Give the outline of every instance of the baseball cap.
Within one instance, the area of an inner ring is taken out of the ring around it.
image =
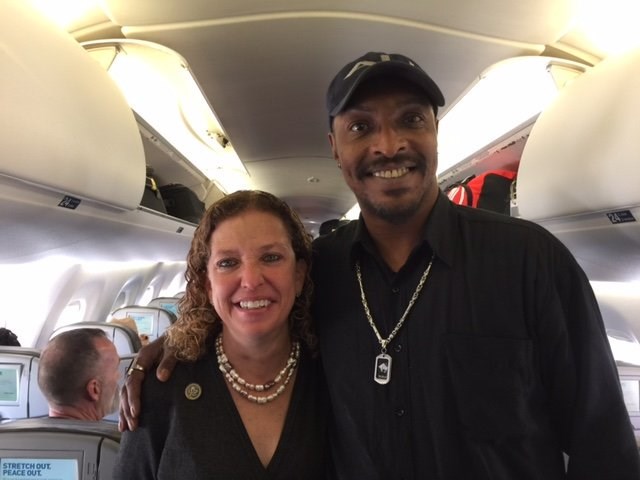
[[[365,80],[383,74],[402,78],[413,83],[422,89],[428,97],[436,113],[439,106],[443,106],[445,101],[442,93],[437,85],[422,68],[409,58],[400,54],[391,54],[380,52],[369,52],[344,66],[333,79],[329,86],[326,97],[326,105],[330,120],[341,112],[357,89]]]

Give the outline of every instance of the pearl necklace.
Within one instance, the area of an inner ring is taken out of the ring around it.
[[[356,263],[356,275],[360,290],[362,304],[369,324],[373,330],[381,347],[381,353],[375,358],[374,377],[374,381],[383,385],[389,383],[390,379],[392,358],[387,353],[387,346],[393,339],[403,325],[409,313],[417,299],[429,275],[433,262],[435,254],[433,254],[411,298],[409,303],[402,316],[387,338],[383,339],[373,320],[366,298],[363,285],[361,271],[359,262]]]
[[[265,404],[273,401],[284,391],[292,376],[297,366],[300,354],[300,343],[296,341],[292,343],[290,355],[285,365],[276,376],[274,379],[269,381],[264,384],[253,384],[248,382],[239,376],[229,361],[224,351],[222,343],[222,333],[216,338],[215,345],[219,368],[233,389],[249,401],[259,404]],[[282,381],[282,383],[277,388],[274,393],[262,396],[251,394],[248,390],[255,392],[264,392],[269,390]]]

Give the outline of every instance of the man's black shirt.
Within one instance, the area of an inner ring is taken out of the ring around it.
[[[393,273],[377,253],[361,218],[314,242],[315,259],[312,271],[316,293],[314,313],[320,339],[320,348],[333,406],[332,444],[338,479],[541,479],[639,479],[640,469],[635,440],[621,394],[617,374],[598,307],[587,278],[567,249],[547,231],[532,223],[453,204],[441,193],[426,225],[423,240],[400,270]],[[364,313],[354,267],[356,260],[360,262],[367,301],[380,335],[386,339],[405,310],[433,253],[435,257],[429,279],[400,331],[387,349],[392,358],[391,382],[384,386],[374,382],[374,362],[381,348]],[[571,457],[566,475],[562,451]]]

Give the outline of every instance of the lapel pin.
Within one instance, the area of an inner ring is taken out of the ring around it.
[[[202,390],[202,389],[199,384],[195,383],[190,383],[185,389],[185,397],[189,400],[196,400],[201,396]]]

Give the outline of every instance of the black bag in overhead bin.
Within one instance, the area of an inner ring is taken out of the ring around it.
[[[157,182],[154,176],[153,168],[147,165],[146,170],[146,177],[145,188],[141,202],[141,205],[166,214],[167,212],[161,193],[157,185]]]
[[[168,214],[181,219],[197,224],[204,214],[206,208],[204,204],[191,189],[181,184],[168,184],[159,188]]]

